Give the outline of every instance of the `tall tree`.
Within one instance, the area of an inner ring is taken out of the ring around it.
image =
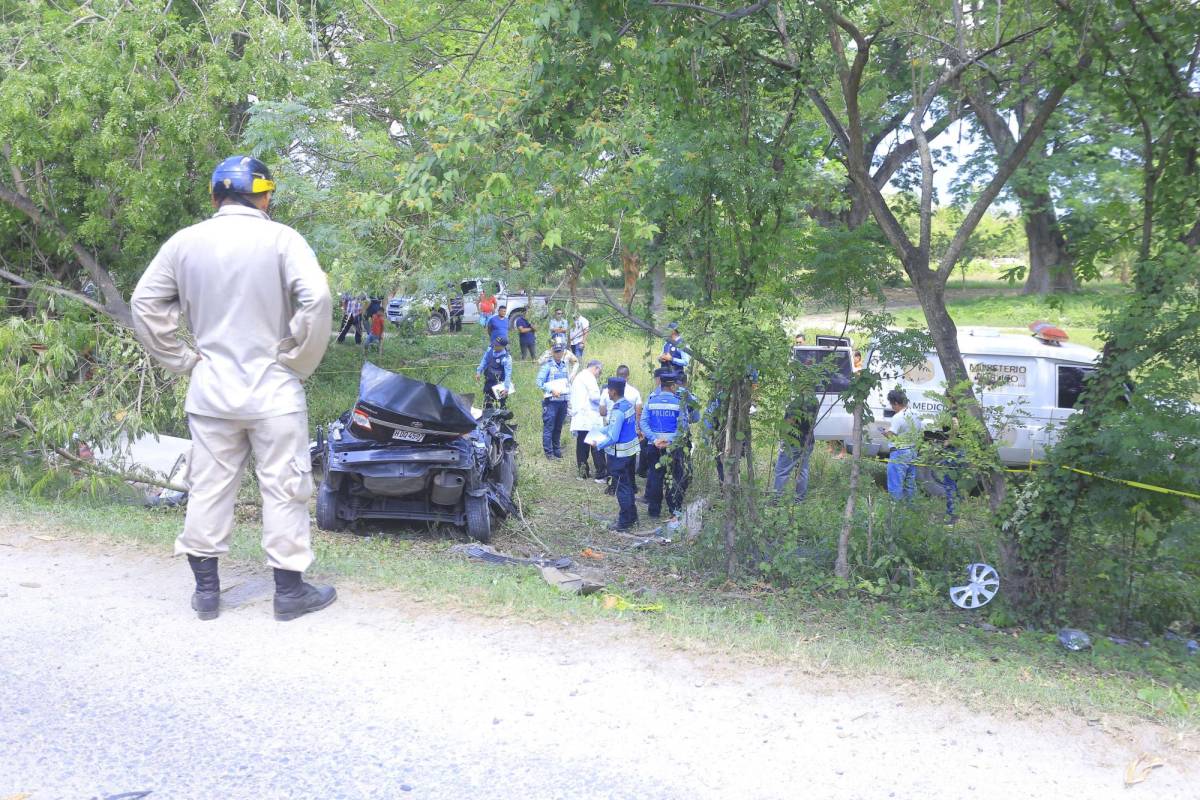
[[[1015,26],[994,26],[994,20],[964,9],[961,0],[949,0],[916,10],[905,4],[883,2],[852,8],[825,2],[789,12],[785,4],[763,1],[733,11],[682,3],[652,3],[673,13],[686,14],[714,25],[747,28],[756,41],[749,53],[774,66],[797,85],[819,110],[843,155],[849,178],[895,252],[916,291],[948,382],[956,384],[970,380],[957,341],[957,330],[945,304],[945,286],[981,219],[1034,147],[1061,100],[1093,55],[1090,27],[1080,30],[1065,23],[1053,5],[1039,5]],[[1049,87],[1038,99],[1024,131],[971,204],[945,250],[934,262],[931,246],[936,164],[930,137],[930,120],[958,116],[964,106],[955,88],[985,67],[988,57],[1031,39],[1054,45],[1029,50],[1055,62]],[[911,89],[904,100],[904,114],[919,160],[918,233],[914,240],[900,223],[895,202],[874,179],[868,148],[869,121],[880,101],[875,89],[886,80],[894,52],[903,53],[910,70]],[[991,481],[994,506],[1003,498],[1003,475],[997,472]],[[969,392],[966,404],[982,422],[984,412]]]
[[[1173,555],[1195,530],[1196,511],[1181,494],[1147,492],[1125,480],[1200,494],[1200,417],[1193,402],[1200,391],[1200,185],[1200,97],[1194,89],[1200,66],[1200,14],[1194,8],[1164,0],[1098,7],[1077,7],[1063,0],[1065,11],[1112,33],[1100,42],[1097,69],[1088,76],[1087,89],[1103,118],[1113,125],[1112,137],[1126,135],[1136,143],[1126,155],[1141,173],[1141,192],[1123,223],[1136,231],[1137,247],[1131,295],[1104,322],[1105,343],[1097,371],[1086,384],[1079,406],[1081,412],[1071,417],[1047,466],[1017,499],[1005,524],[1009,546],[1019,557],[1010,584],[1027,612],[1053,618],[1070,602],[1102,591],[1108,580],[1098,578],[1096,564],[1071,565],[1071,552],[1095,553],[1114,524],[1139,532],[1129,549],[1107,569],[1132,588],[1139,572],[1193,584],[1195,576],[1179,570]]]

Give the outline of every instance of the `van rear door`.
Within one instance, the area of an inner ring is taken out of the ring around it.
[[[847,347],[823,347],[804,346],[793,348],[793,359],[807,366],[822,368],[821,377],[815,389],[820,401],[820,410],[814,430],[814,437],[819,440],[833,440],[848,441],[852,434],[853,418],[839,398],[840,394],[848,389],[853,375],[851,350]]]
[[[1056,443],[1062,428],[1070,416],[1074,414],[1081,394],[1087,382],[1096,371],[1095,366],[1057,362],[1048,364],[1053,371],[1052,380],[1052,407],[1049,414],[1050,422],[1046,437],[1046,445],[1050,446]]]

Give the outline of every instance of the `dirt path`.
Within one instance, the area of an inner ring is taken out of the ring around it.
[[[191,580],[184,562],[123,547],[34,537],[16,523],[0,524],[0,799],[13,794],[35,800],[102,798],[147,790],[149,800],[219,798],[690,798],[1118,798],[1194,796],[1198,771],[1153,726],[1104,731],[1074,717],[1038,722],[1004,719],[925,701],[914,693],[848,686],[818,677],[673,651],[630,636],[626,625],[539,625],[442,613],[391,594],[342,587],[340,601],[326,612],[290,624],[272,621],[266,570],[226,573],[225,609],[219,621],[200,623],[185,606]],[[1168,763],[1132,790],[1122,787],[1123,767],[1142,750],[1164,755]]]

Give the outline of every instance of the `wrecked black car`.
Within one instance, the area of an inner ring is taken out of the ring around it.
[[[510,411],[489,408],[476,420],[469,398],[461,397],[443,387],[399,375],[367,362],[362,368],[358,400],[353,409],[317,432],[316,455],[324,475],[317,493],[316,514],[318,528],[336,531],[359,519],[375,519],[445,523],[465,528],[469,536],[484,543],[491,537],[493,515],[501,517],[514,511],[512,492],[517,479],[516,442]]]

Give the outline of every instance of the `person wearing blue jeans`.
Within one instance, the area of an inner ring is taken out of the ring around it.
[[[893,412],[889,428],[883,432],[892,445],[887,468],[887,478],[889,495],[894,500],[910,500],[915,496],[916,478],[916,440],[921,435],[922,425],[921,420],[909,408],[907,395],[901,389],[894,389],[888,392],[887,399]]]
[[[775,466],[773,491],[777,496],[781,495],[792,472],[796,471],[794,500],[801,503],[807,496],[810,458],[814,447],[813,425],[820,408],[816,394],[810,394],[806,397],[796,397],[785,411],[784,422],[786,429]]]
[[[911,500],[915,495],[915,483],[916,469],[913,463],[916,457],[916,449],[911,447],[892,448],[887,465],[887,481],[889,494],[893,500]]]
[[[569,377],[569,369],[564,361],[565,347],[559,343],[555,343],[552,348],[552,358],[540,367],[536,384],[543,392],[543,450],[547,458],[562,459],[561,436],[563,426],[567,417],[568,399],[566,388]]]
[[[946,494],[947,522],[951,525],[957,521],[955,505],[958,494],[958,485],[953,471],[954,467],[951,467],[941,475],[940,482],[944,489]]]
[[[934,478],[944,491],[946,500],[946,524],[951,525],[957,523],[956,502],[958,498],[958,487],[957,478],[962,468],[965,454],[961,448],[953,445],[952,440],[958,430],[958,418],[951,410],[949,416],[949,421],[943,424],[940,430],[927,428],[923,433],[924,440],[932,444],[931,451],[926,454],[929,461],[936,461],[940,471],[934,471]]]

